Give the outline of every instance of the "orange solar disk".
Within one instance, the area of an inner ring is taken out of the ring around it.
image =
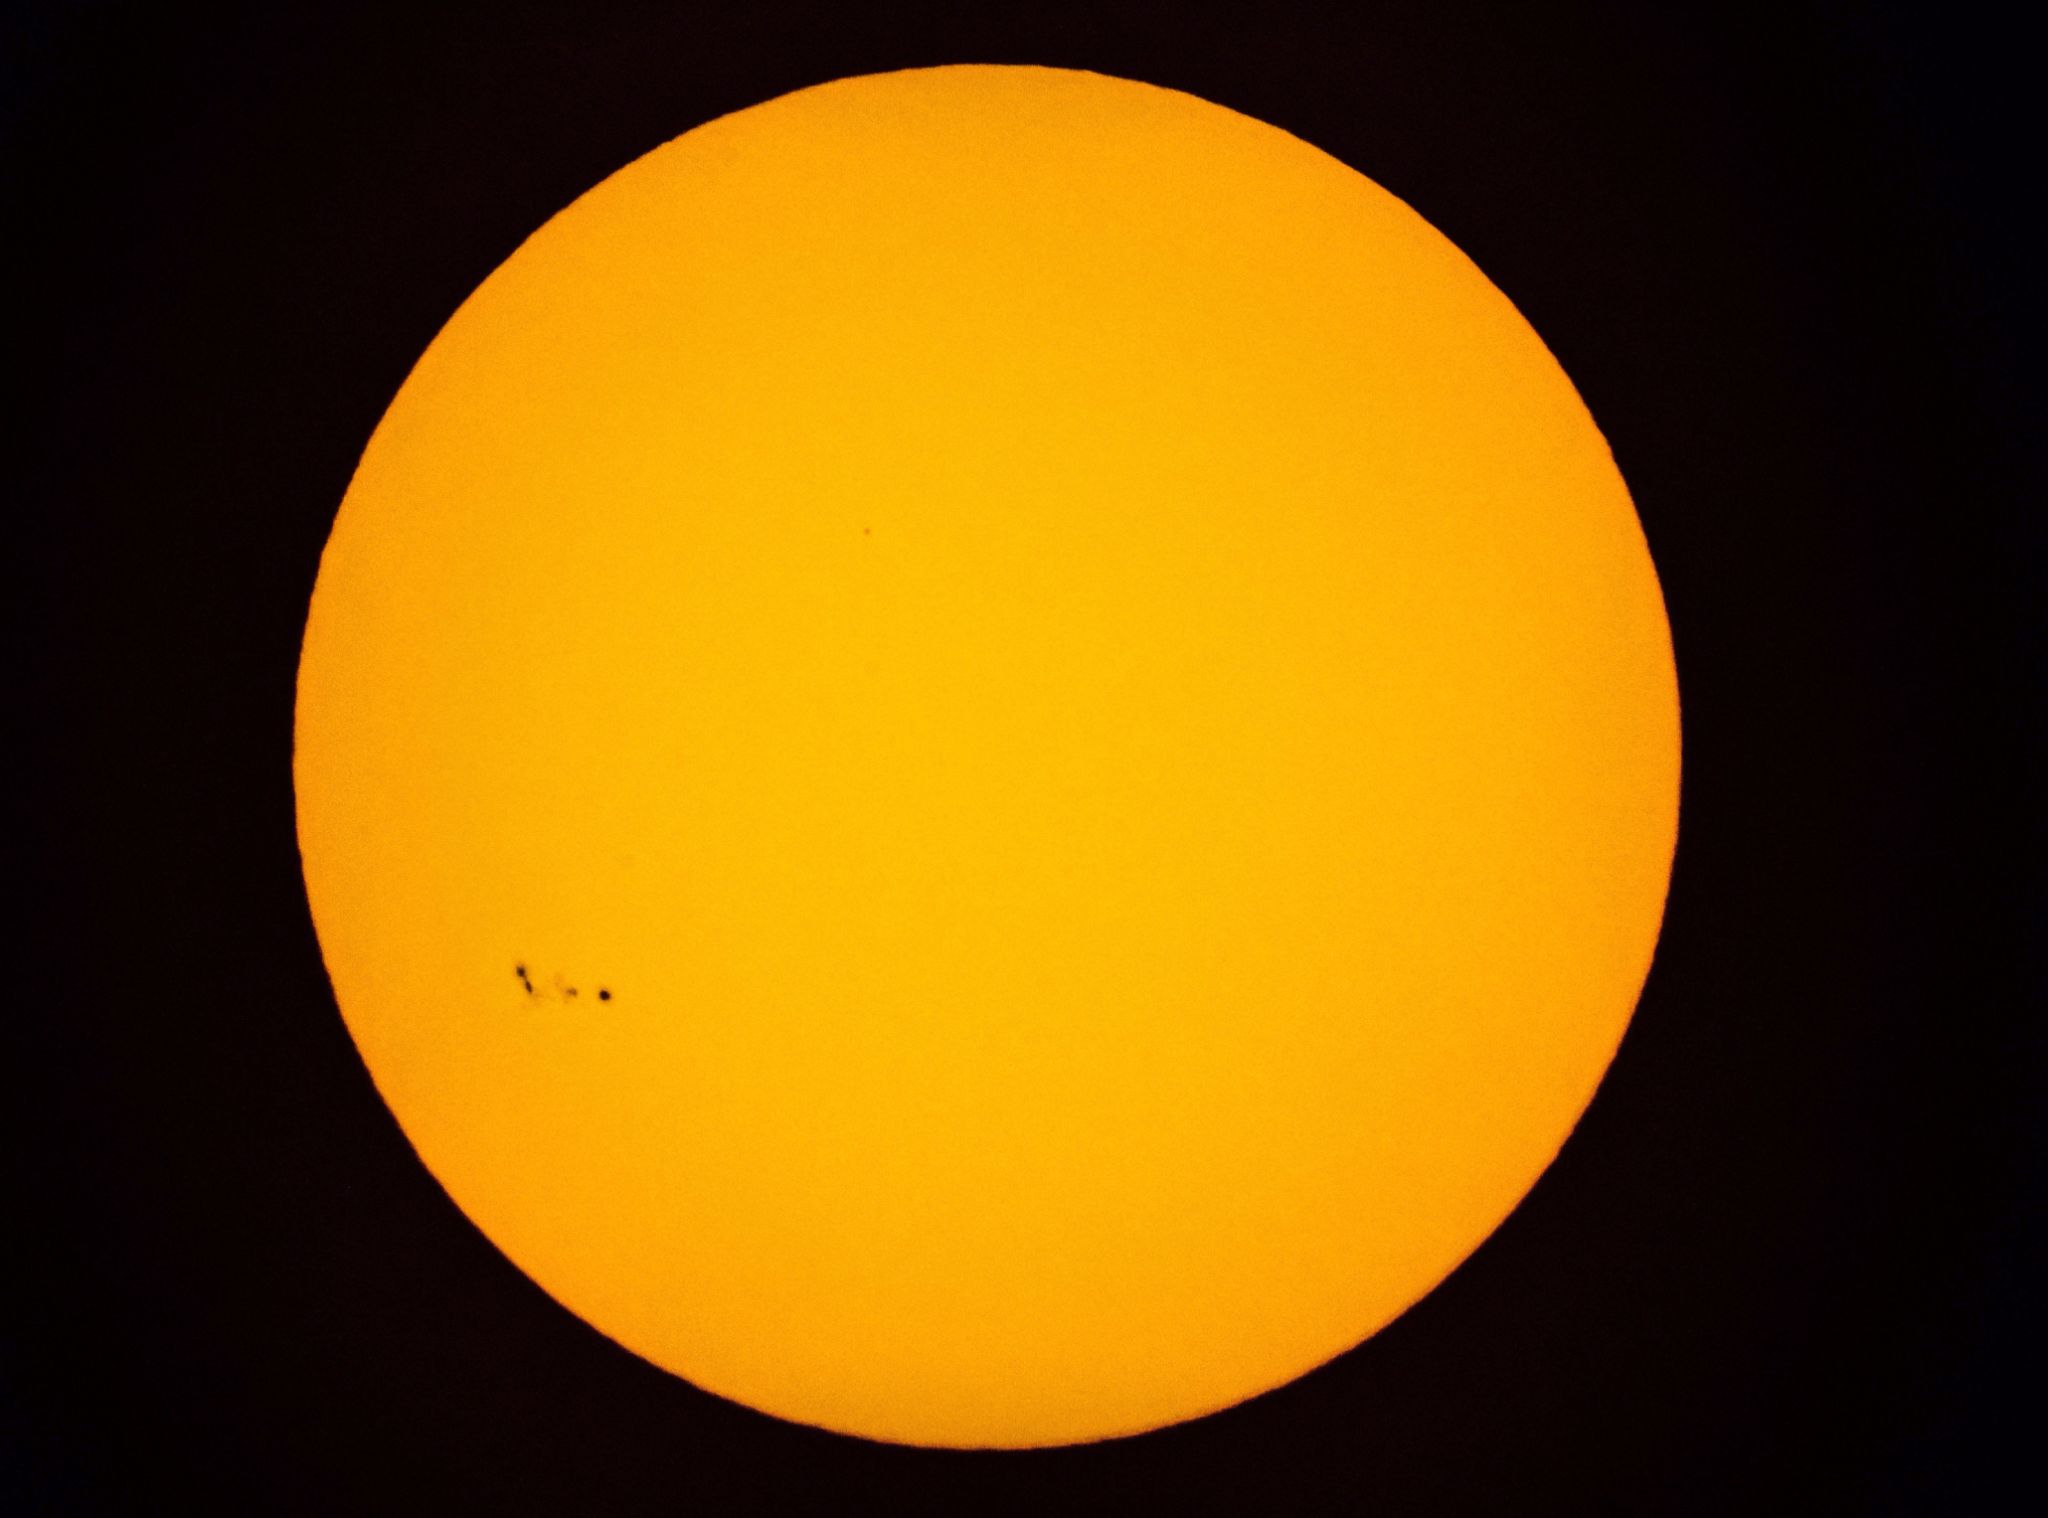
[[[1020,1446],[1092,1440],[1184,1420],[1289,1380],[1371,1335],[1453,1269],[1515,1206],[1572,1131],[1624,1032],[1655,946],[1676,829],[1680,741],[1672,650],[1656,576],[1626,487],[1574,387],[1506,297],[1407,205],[1296,137],[1188,95],[1075,71],[976,65],[840,80],[710,122],[628,165],[546,224],[474,293],[423,355],[370,442],[325,550],[305,638],[295,721],[298,824],[312,912],[343,1016],[378,1086],[425,1163],[476,1225],[555,1299],[628,1348],[711,1391],[788,1419],[918,1445]]]

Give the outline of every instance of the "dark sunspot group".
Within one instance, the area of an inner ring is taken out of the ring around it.
[[[537,987],[525,962],[521,961],[514,964],[514,974],[528,998],[547,999],[551,996],[565,1000],[572,1000],[579,997],[581,988],[568,982],[558,973],[551,991]],[[613,999],[613,992],[607,987],[601,986],[596,989],[596,996],[599,1001],[608,1002]]]

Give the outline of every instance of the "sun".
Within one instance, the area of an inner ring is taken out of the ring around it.
[[[1484,1241],[1558,1153],[1618,1047],[1654,952],[1677,827],[1680,721],[1669,629],[1646,541],[1610,452],[1564,372],[1504,295],[1410,208],[1350,168],[1277,129],[1181,93],[1078,71],[970,65],[839,80],[718,119],[639,158],[545,224],[464,303],[417,363],[367,446],[321,561],[300,667],[293,765],[310,909],[342,1014],[376,1084],[423,1161],[478,1228],[556,1300],[632,1351],[710,1391],[789,1420],[912,1445],[1017,1447],[1100,1440],[1199,1416],[1285,1382],[1373,1335]]]

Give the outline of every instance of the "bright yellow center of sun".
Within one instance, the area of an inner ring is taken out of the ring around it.
[[[558,1301],[634,1352],[711,1391],[788,1419],[908,1444],[1015,1447],[1092,1440],[1187,1419],[1287,1381],[1373,1334],[1457,1265],[1515,1207],[1573,1128],[1622,1036],[1653,952],[1675,838],[1680,728],[1669,632],[1645,539],[1606,445],[1562,370],[1500,291],[1403,202],[1285,132],[1183,94],[1075,71],[959,66],[839,81],[715,120],[632,163],[547,223],[478,289],[423,355],[370,442],[325,549],[305,638],[296,717],[297,819],[312,912],[343,1015],[376,1083],[429,1169],[490,1239]]]

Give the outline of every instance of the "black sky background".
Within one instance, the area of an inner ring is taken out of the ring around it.
[[[11,4],[0,40],[7,240],[28,266],[11,284],[5,343],[28,399],[10,415],[4,504],[27,777],[7,789],[30,907],[5,1017],[9,1225],[0,1509],[361,1513],[809,1511],[1988,1512],[2039,1504],[2018,1458],[2038,1383],[2040,856],[2040,723],[2038,302],[2025,227],[2041,182],[2027,51],[1971,6],[1372,5],[1347,13],[1101,3],[1071,8]],[[1579,1132],[1521,1208],[1444,1287],[1356,1352],[1250,1405],[1136,1440],[1032,1455],[911,1452],[792,1427],[709,1397],[633,1358],[551,1303],[474,1230],[418,1164],[354,1054],[320,965],[297,872],[289,767],[292,678],[318,554],[359,452],[409,367],[458,303],[545,218],[616,168],[705,119],[834,76],[957,60],[1067,64],[1178,87],[1290,129],[1407,199],[1512,297],[1578,384],[1635,494],[1671,609],[1687,738],[1681,839],[1664,937],[1635,1025]]]

